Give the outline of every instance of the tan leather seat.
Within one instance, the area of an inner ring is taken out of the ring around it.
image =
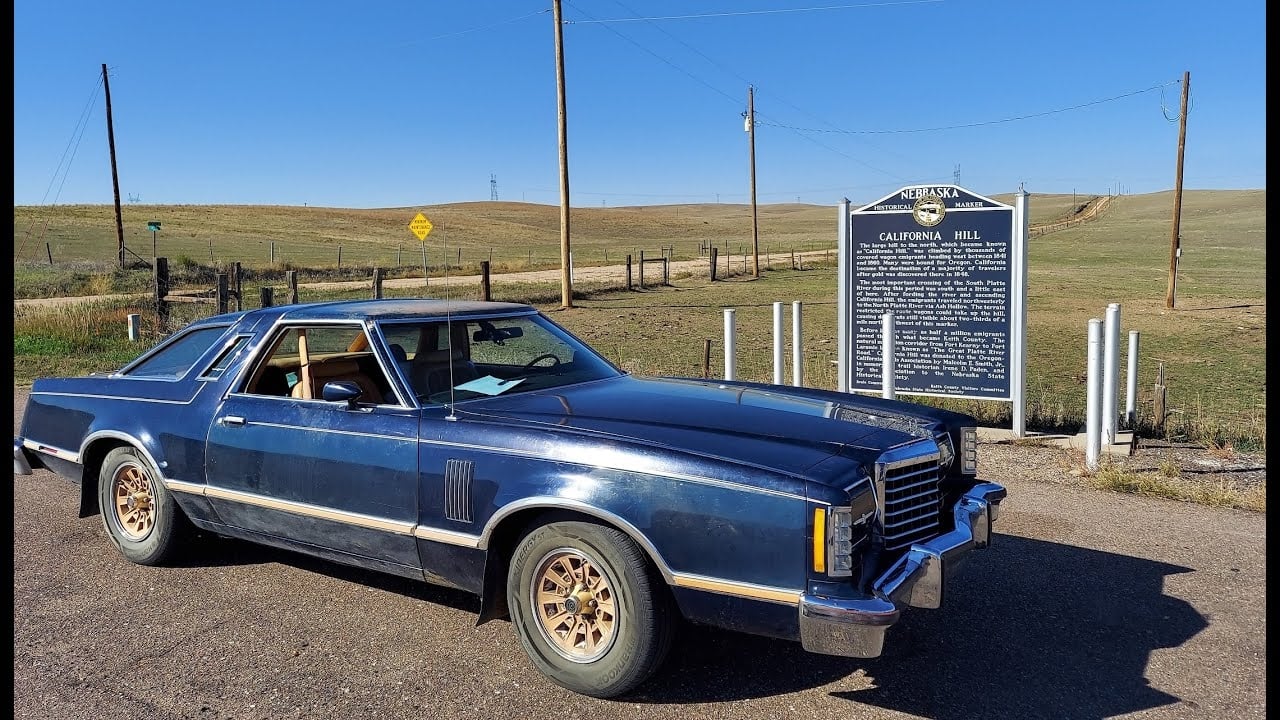
[[[310,364],[308,368],[312,384],[312,396],[317,399],[321,398],[324,385],[328,382],[342,380],[355,382],[363,391],[357,401],[367,403],[378,403],[382,401],[382,394],[371,378],[361,372],[356,360],[347,359],[343,360],[314,362]],[[300,382],[293,387],[291,394],[295,399],[304,397],[303,384]]]
[[[466,359],[463,350],[455,348],[451,353],[448,349],[423,352],[412,361],[410,369],[411,382],[417,391],[428,396],[432,394],[447,391],[454,386],[478,378],[479,374],[470,361]]]

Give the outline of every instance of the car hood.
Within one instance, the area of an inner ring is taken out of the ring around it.
[[[803,473],[837,454],[856,462],[872,462],[881,449],[911,442],[921,434],[850,420],[842,405],[787,392],[782,386],[752,387],[697,379],[623,377],[485,400],[468,408],[491,422],[549,425],[625,442],[647,444],[694,455],[765,468],[792,475]],[[847,478],[848,464],[823,463],[824,472]]]

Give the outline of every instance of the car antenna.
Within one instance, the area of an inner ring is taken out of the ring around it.
[[[448,421],[458,421],[454,410],[455,400],[453,357],[452,343],[453,339],[451,320],[451,304],[448,287],[449,283],[449,267],[446,255],[445,266],[445,290],[446,312],[447,346],[447,358],[450,379],[449,386],[450,400],[448,406],[449,413],[444,419]]]

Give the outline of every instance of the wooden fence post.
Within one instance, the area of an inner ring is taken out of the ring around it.
[[[299,301],[297,271],[290,270],[286,272],[286,281],[289,291],[289,304],[297,304]]]
[[[342,247],[340,243],[337,247],[337,267],[339,270],[342,266]]]
[[[51,246],[49,242],[46,242],[46,248],[48,259],[49,265],[54,265],[51,250]]]
[[[397,258],[396,265],[398,269],[401,266],[402,252],[402,242],[398,243],[397,254]]]
[[[269,260],[270,264],[274,265],[275,261],[275,245],[274,240],[269,241]]]
[[[1164,363],[1158,363],[1157,378],[1154,388],[1153,415],[1154,425],[1156,431],[1160,437],[1164,437],[1166,433],[1165,426],[1167,411],[1167,388],[1165,384]]]
[[[236,311],[243,311],[242,294],[242,283],[241,262],[234,262],[232,268],[232,287],[234,288],[235,306]]]
[[[663,258],[663,286],[670,286],[669,277],[669,267],[670,257],[665,257],[667,258]]]
[[[710,279],[713,283],[717,278],[718,252],[718,249],[713,246],[710,249]]]
[[[644,277],[645,271],[645,259],[644,250],[639,250],[639,259],[638,274],[639,286],[641,290],[645,290],[645,281]]]
[[[704,348],[702,370],[702,378],[709,378],[710,366],[710,360],[712,344],[712,339],[704,339]]]
[[[228,300],[229,290],[227,273],[217,273],[216,278],[216,314],[223,314],[228,312]]]
[[[373,283],[372,287],[373,291],[373,299],[383,299],[383,276],[384,274],[382,268],[375,267],[373,270]]]
[[[490,275],[491,261],[481,261],[481,300],[487,302],[491,301],[491,279]]]
[[[155,304],[158,332],[163,335],[167,332],[169,318],[168,305],[166,298],[169,290],[169,272],[167,258],[158,256],[155,260]]]
[[[268,286],[260,287],[260,307],[265,308],[273,306],[273,288]]]
[[[626,288],[628,291],[632,290],[632,257],[629,253],[626,257]]]

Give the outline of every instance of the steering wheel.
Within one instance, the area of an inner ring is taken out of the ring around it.
[[[555,355],[551,353],[545,353],[530,360],[524,367],[525,370],[532,370],[538,362],[549,359],[554,361],[552,365],[546,367],[546,369],[551,369],[561,364],[560,359]]]

